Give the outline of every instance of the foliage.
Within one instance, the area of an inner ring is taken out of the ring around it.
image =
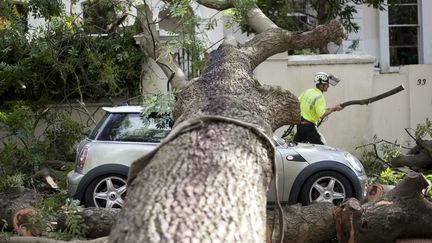
[[[400,146],[395,143],[385,143],[378,149],[383,153],[384,157],[384,161],[388,162],[395,158],[399,157],[401,155]]]
[[[60,0],[29,0],[28,3],[28,8],[31,13],[32,11],[32,16],[35,17],[40,17],[49,18],[55,16],[59,16],[62,12],[63,7],[64,9],[64,3]]]
[[[364,146],[373,145],[375,148],[375,150],[363,150],[362,152],[361,161],[365,168],[366,172],[369,177],[373,177],[372,180],[384,184],[388,184],[393,185],[400,181],[404,175],[404,174],[395,170],[390,168],[388,163],[393,159],[398,157],[402,154],[401,150],[402,146],[395,141],[394,143],[389,142],[384,140],[377,141],[376,137],[374,138],[375,142]],[[417,125],[415,131],[415,139],[423,139],[428,136],[430,137],[432,134],[432,124],[430,120],[426,118],[425,122]],[[432,175],[427,175],[426,178],[430,180],[432,179]],[[382,159],[378,157],[378,150],[382,155]],[[431,191],[428,193],[432,195]]]
[[[0,230],[0,242],[8,242],[10,241],[9,237],[13,234],[11,233],[6,231],[6,229],[8,226],[8,224],[6,220],[5,219],[1,219],[2,222],[0,223],[3,225]]]
[[[381,160],[376,157],[375,151],[365,149],[361,151],[360,160],[362,163],[365,169],[366,173],[369,178],[374,177],[378,177],[382,171],[386,168],[386,166]]]
[[[39,235],[48,230],[46,229],[49,228],[49,231],[53,231],[54,227],[51,222],[57,222],[57,213],[61,208],[60,200],[56,197],[44,197],[44,198],[36,202],[34,207],[36,212],[30,219],[31,231]]]
[[[157,125],[158,128],[164,128],[172,126],[173,119],[172,114],[173,108],[175,104],[175,97],[178,91],[173,91],[165,93],[157,93],[152,96],[147,97],[144,101],[143,108],[141,112],[141,116],[144,122],[147,126],[149,123],[149,118],[154,119],[154,121]]]
[[[0,20],[6,21],[10,25],[15,25],[16,28],[23,30],[27,28],[25,25],[27,24],[26,17],[29,12],[33,17],[43,17],[49,19],[49,18],[59,16],[62,12],[64,5],[61,0],[38,0],[20,1],[6,0],[2,0],[0,3]],[[4,26],[0,26],[0,30],[1,28]]]
[[[339,18],[348,32],[357,32],[359,27],[354,21],[353,23],[354,16],[357,12],[355,5],[360,5],[364,4],[380,10],[384,10],[385,0],[359,0],[349,1],[329,0],[325,1],[319,0],[294,1],[276,0],[258,0],[258,5],[263,11],[266,14],[280,26],[287,29],[301,31],[309,30],[317,25],[324,24],[332,19]],[[308,17],[307,21],[302,20],[302,17]],[[391,4],[394,0],[387,1]]]
[[[36,181],[33,175],[45,167],[45,160],[62,160],[66,161],[72,157],[72,148],[76,142],[82,139],[83,130],[83,126],[71,120],[70,116],[64,112],[58,112],[47,107],[31,107],[22,102],[16,102],[12,103],[8,103],[0,113],[0,129],[5,132],[5,136],[4,146],[1,150],[0,157],[0,177],[5,179],[0,181],[0,189],[12,185],[28,186],[35,186]],[[40,125],[44,123],[47,125]]]
[[[405,175],[404,173],[393,170],[390,168],[388,167],[382,171],[376,181],[376,183],[387,185],[395,185],[400,181],[402,180]]]
[[[35,206],[36,210],[36,214],[31,218],[32,232],[45,232],[47,227],[51,228],[47,235],[48,237],[67,241],[76,238],[83,239],[87,233],[88,229],[88,226],[84,224],[84,219],[76,213],[82,210],[79,200],[72,200],[68,198],[63,206],[63,200],[60,200],[59,196],[53,197],[46,198],[37,202]],[[66,228],[63,230],[56,230],[54,226],[50,223],[58,220],[58,212],[61,211],[65,216],[65,222]],[[64,197],[61,193],[60,195]]]
[[[6,28],[0,29],[0,88],[0,101],[15,100],[27,100],[43,102],[63,102],[88,99],[96,100],[108,97],[134,96],[139,94],[140,86],[141,66],[145,59],[145,55],[136,44],[133,35],[137,32],[133,29],[122,29],[122,32],[112,33],[106,36],[93,36],[85,31],[85,23],[79,22],[77,16],[61,14],[58,18],[50,18],[46,25],[29,33],[12,18],[8,22]],[[39,0],[31,2],[41,5],[52,1]]]
[[[329,0],[325,1],[321,0],[289,1],[285,0],[257,0],[256,4],[275,24],[284,29],[301,32],[310,30],[319,25],[325,24],[334,19],[338,19],[341,21],[348,33],[354,32],[358,32],[359,26],[354,20],[354,16],[357,12],[356,6],[365,4],[366,5],[383,11],[387,1],[390,4],[397,0],[390,0],[386,1],[382,0],[355,0],[351,1]],[[241,11],[235,15],[235,19],[240,25],[243,31],[249,34],[254,32],[252,28],[250,28],[244,20],[244,11]],[[248,1],[248,5],[255,1]]]
[[[377,141],[373,144],[376,150],[370,150],[364,149],[361,154],[361,160],[367,174],[373,183],[374,182],[384,184],[394,185],[399,181],[399,177],[405,174],[392,170],[389,166],[389,161],[394,158],[398,157],[401,153],[401,146],[397,142],[391,143],[381,140],[382,141]],[[377,155],[377,151],[381,152],[383,158],[379,158]]]
[[[251,30],[245,32],[249,33],[253,32],[248,25],[247,20],[247,14],[249,10],[257,4],[257,0],[247,0],[243,1],[234,1],[235,7],[232,12],[234,20],[242,26],[242,29],[246,29]]]
[[[177,57],[180,59],[179,64],[189,79],[197,77],[206,64],[206,41],[204,33],[197,33],[197,31],[203,31],[199,24],[204,23],[204,29],[208,30],[216,28],[216,19],[212,18],[204,20],[194,13],[191,8],[192,0],[174,0],[162,6],[162,10],[168,11],[168,15],[178,20],[179,26],[172,32],[168,31],[169,34],[175,38],[171,38],[170,45],[166,46],[168,52],[170,53],[177,50]]]
[[[415,135],[416,139],[422,139],[427,136],[432,137],[432,123],[427,117],[424,124],[418,124],[415,131]]]
[[[88,226],[84,224],[84,219],[76,213],[82,210],[79,200],[74,200],[66,199],[66,204],[62,207],[65,214],[66,218],[65,217],[66,223],[66,229],[58,232],[55,238],[60,239],[66,240],[70,240],[74,238],[84,238],[88,230]]]
[[[5,190],[9,188],[16,187],[24,187],[26,179],[28,176],[22,173],[17,172],[17,173],[10,175],[6,175],[5,179],[0,180],[0,190]]]

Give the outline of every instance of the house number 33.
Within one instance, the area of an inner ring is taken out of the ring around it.
[[[424,78],[422,79],[418,79],[417,81],[417,85],[420,86],[420,85],[423,86],[426,84],[426,79]]]

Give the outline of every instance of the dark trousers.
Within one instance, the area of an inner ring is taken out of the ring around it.
[[[305,143],[318,144],[324,144],[322,140],[321,136],[318,131],[316,126],[314,124],[310,123],[310,124],[296,124],[297,132],[294,137],[294,141],[297,142]]]

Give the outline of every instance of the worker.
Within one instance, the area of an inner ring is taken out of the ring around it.
[[[316,87],[308,89],[301,94],[299,98],[301,115],[301,121],[296,127],[297,131],[294,137],[294,142],[299,142],[317,144],[325,144],[325,139],[319,132],[317,128],[319,121],[334,112],[342,110],[344,108],[339,104],[330,108],[326,108],[326,101],[323,93],[327,91],[330,83],[334,87],[340,80],[333,75],[322,72],[315,73],[314,82]]]

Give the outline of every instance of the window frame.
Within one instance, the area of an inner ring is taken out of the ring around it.
[[[422,23],[422,0],[417,0],[416,3],[402,3],[397,5],[417,5],[417,24],[389,24],[389,11],[387,1],[385,1],[384,11],[379,11],[379,28],[380,50],[380,64],[381,72],[399,72],[401,66],[390,66],[390,27],[410,27],[417,26],[417,46],[418,60],[418,64],[423,64],[423,43],[422,38],[424,25]]]

